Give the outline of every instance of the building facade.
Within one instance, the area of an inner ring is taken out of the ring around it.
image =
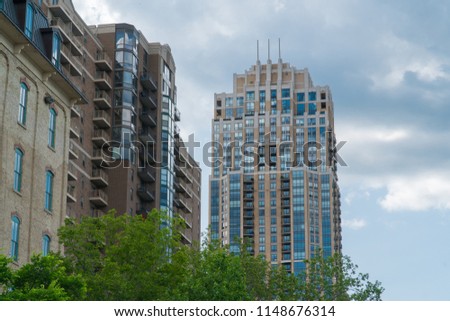
[[[239,252],[239,240],[246,239],[250,242],[250,251],[256,255],[261,254],[274,265],[281,265],[294,274],[305,269],[304,260],[310,258],[318,248],[322,249],[325,257],[341,251],[340,198],[336,169],[333,101],[329,86],[314,86],[307,68],[299,70],[280,59],[274,64],[269,59],[266,65],[258,62],[243,74],[234,74],[233,93],[215,93],[214,118],[212,122],[212,139],[214,143],[213,166],[210,177],[210,199],[209,212],[210,238],[230,245],[231,251]]]
[[[0,221],[2,253],[11,254],[10,245],[19,240],[19,253],[28,252],[26,256],[19,255],[19,263],[27,262],[32,254],[59,249],[56,232],[66,217],[101,216],[113,208],[118,213],[144,214],[154,208],[164,210],[171,216],[180,215],[187,223],[182,235],[185,244],[198,243],[200,238],[200,190],[201,172],[197,163],[183,151],[178,125],[180,114],[176,106],[175,63],[169,46],[148,42],[141,32],[130,24],[119,24],[88,26],[78,14],[70,0],[2,0],[0,4],[1,20],[0,37],[2,90],[0,91],[1,111],[0,117],[1,183]],[[29,106],[24,117],[23,104]],[[19,191],[16,182],[19,176],[21,180]],[[26,119],[26,125],[21,124],[20,117]],[[51,195],[51,212],[47,207]],[[45,197],[43,206],[40,193]]]
[[[56,230],[63,224],[66,214],[66,197],[71,109],[77,103],[85,103],[83,95],[73,84],[61,61],[62,36],[58,29],[50,25],[44,13],[37,4],[31,1],[19,1],[5,0],[0,2],[0,174],[0,253],[11,256],[18,266],[29,261],[33,254],[46,253],[60,250]]]

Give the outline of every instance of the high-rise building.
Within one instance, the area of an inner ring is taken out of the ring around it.
[[[18,244],[19,252],[28,254],[18,256],[21,263],[28,261],[31,254],[59,250],[56,231],[64,222],[64,217],[99,216],[114,208],[118,213],[144,214],[154,208],[165,210],[171,217],[178,213],[186,223],[186,230],[181,232],[184,244],[192,244],[200,241],[200,193],[201,171],[198,164],[185,150],[178,125],[181,117],[176,105],[175,64],[169,45],[148,42],[141,32],[130,24],[116,24],[88,26],[78,14],[70,0],[2,0],[0,4],[0,76],[2,80],[0,95],[0,160],[1,170],[0,183],[0,252],[10,255],[11,244]]]
[[[329,86],[314,86],[307,68],[299,70],[279,59],[277,64],[269,61],[263,65],[259,61],[243,74],[234,74],[232,93],[215,93],[214,117],[212,124],[213,158],[214,162],[210,177],[210,199],[209,212],[210,238],[230,245],[231,251],[239,252],[239,240],[248,239],[251,253],[262,255],[274,265],[283,265],[289,272],[298,273],[305,268],[304,260],[309,258],[320,247],[326,257],[341,251],[340,198],[336,170],[333,100]]]

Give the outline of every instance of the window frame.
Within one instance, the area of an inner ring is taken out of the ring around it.
[[[42,237],[42,256],[47,256],[50,252],[51,237],[47,234],[44,234]]]
[[[11,236],[10,253],[10,257],[16,262],[18,261],[19,249],[19,243],[20,223],[20,219],[15,215],[11,217]]]
[[[48,146],[54,149],[56,144],[56,121],[57,113],[55,109],[54,108],[50,108],[49,113],[49,118],[48,137]]]
[[[22,186],[23,170],[23,161],[24,153],[20,148],[16,147],[15,149],[14,168],[14,172],[13,187],[14,191],[18,192],[19,194],[22,190]]]
[[[18,123],[24,126],[26,125],[28,98],[29,87],[26,83],[22,81],[20,84],[19,106],[18,120],[17,118]]]
[[[51,170],[47,170],[46,173],[45,192],[45,202],[44,207],[46,211],[52,212],[53,208],[53,196],[54,174]]]

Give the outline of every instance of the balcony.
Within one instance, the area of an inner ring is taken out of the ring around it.
[[[290,208],[290,201],[288,200],[282,200],[281,205],[282,208]]]
[[[108,197],[106,193],[103,191],[98,189],[96,190],[91,191],[90,197],[89,199],[92,204],[98,207],[106,207],[108,204]]]
[[[138,188],[137,193],[140,198],[148,202],[154,201],[154,195],[152,191],[151,193],[150,187],[147,185],[140,185]]]
[[[71,162],[69,162],[68,169],[68,181],[77,181],[77,178],[76,174],[77,172],[73,163]]]
[[[183,168],[176,164],[175,163],[175,168],[176,176],[179,177],[186,178],[187,176],[187,175]]]
[[[156,127],[156,122],[154,118],[149,111],[150,110],[142,109],[140,113],[140,118],[141,122],[147,126],[154,127]]]
[[[74,143],[72,142],[70,142],[69,145],[69,158],[70,160],[74,160],[78,159],[78,152],[76,148]]]
[[[176,106],[174,109],[174,119],[176,122],[180,121],[181,117],[180,115],[180,111],[179,111]]]
[[[98,148],[94,148],[91,160],[96,166],[101,167],[107,167],[108,165],[108,163],[106,159],[107,155],[103,150]]]
[[[106,52],[104,52],[98,51],[95,58],[95,64],[98,69],[104,71],[112,71],[112,61],[110,57],[108,56]]]
[[[99,147],[108,146],[110,145],[109,137],[108,133],[105,130],[99,129],[93,131],[92,140],[93,143]]]
[[[54,17],[60,17],[65,23],[73,21],[71,20],[71,16],[68,10],[64,5],[64,1],[60,0],[50,0],[48,4],[48,7]]]
[[[138,175],[142,181],[149,182],[155,182],[156,180],[150,168],[139,168],[138,173]]]
[[[141,91],[140,95],[139,96],[141,102],[143,106],[147,107],[145,108],[156,109],[157,107],[157,99],[155,95],[151,93],[146,93],[148,92]]]
[[[73,139],[79,139],[80,135],[79,134],[79,130],[77,126],[70,126],[70,138]]]
[[[150,73],[146,72],[144,72],[141,76],[140,80],[143,87],[154,92],[157,90],[157,83],[153,78]]]
[[[288,191],[282,191],[281,196],[282,199],[290,199],[290,192]]]
[[[144,129],[142,127],[141,130],[139,132],[139,139],[146,145],[150,144],[154,144],[155,140],[152,135],[148,129]]]
[[[94,82],[97,86],[99,88],[103,90],[110,90],[112,89],[112,85],[111,78],[106,71],[96,71],[95,74],[94,78]]]
[[[254,207],[254,206],[253,202],[244,202],[244,209],[253,209]]]
[[[183,197],[179,197],[178,200],[180,207],[178,208],[187,210],[187,212],[192,213],[192,208],[188,205],[187,201]]]
[[[62,37],[62,41],[66,46],[70,48],[71,55],[77,56],[81,56],[83,55],[81,43],[74,37],[79,34],[78,29],[76,33],[73,32],[72,24],[70,23],[68,24],[63,20],[59,18],[55,18],[50,21],[50,25],[58,28],[60,32]]]
[[[178,126],[176,125],[174,125],[174,136],[175,138],[180,137],[180,130]]]
[[[102,169],[96,168],[92,170],[91,182],[98,187],[103,188],[108,186],[108,175],[104,169]]]
[[[76,201],[75,190],[75,186],[72,185],[68,185],[67,188],[67,194],[66,192],[67,202],[70,203],[75,203]]]
[[[281,190],[288,190],[290,189],[290,185],[289,182],[283,182],[281,185]]]
[[[96,90],[93,101],[99,109],[105,110],[106,109],[110,109],[112,104],[111,103],[111,98],[106,91],[100,90]]]
[[[80,118],[81,116],[81,107],[78,105],[73,105],[71,109],[71,118]]]
[[[61,64],[64,65],[69,65],[68,69],[71,76],[81,76],[82,74],[82,69],[81,62],[78,57],[74,56],[73,54],[67,46],[63,45],[61,47]]]
[[[111,126],[111,119],[110,114],[102,110],[95,110],[93,119],[94,125],[95,125],[99,128],[105,129],[106,128],[110,128]]]

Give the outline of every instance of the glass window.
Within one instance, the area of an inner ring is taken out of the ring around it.
[[[48,140],[48,144],[50,147],[55,148],[56,127],[56,111],[52,108],[51,107],[49,114],[49,123]]]
[[[286,88],[282,89],[282,98],[290,98],[290,90],[289,88]]]
[[[12,229],[11,240],[10,257],[15,261],[19,260],[18,259],[19,241],[19,231],[20,221],[18,217],[13,215],[12,220]]]
[[[14,185],[13,187],[15,191],[20,192],[21,192],[22,179],[23,161],[23,152],[18,148],[16,148],[15,151],[14,172]]]
[[[298,102],[302,102],[305,101],[305,94],[303,93],[297,93],[297,100]]]
[[[238,107],[239,106],[243,106],[244,104],[244,98],[242,97],[237,97],[236,102]]]
[[[28,94],[28,87],[25,83],[21,82],[20,87],[20,95],[19,108],[18,121],[20,124],[25,125],[26,123],[27,104]]]
[[[255,99],[255,92],[253,91],[247,91],[246,96],[246,100],[249,101],[254,101]]]
[[[60,66],[60,57],[61,41],[60,37],[57,32],[53,34],[52,45],[52,62],[55,67],[59,68]]]
[[[25,31],[25,35],[30,38],[32,38],[33,32],[34,11],[33,5],[30,3],[28,3],[26,9]]]
[[[300,103],[298,104],[297,105],[297,115],[304,115],[305,111],[305,105],[304,103]]]
[[[49,254],[50,250],[50,244],[51,240],[49,236],[48,235],[44,235],[42,239],[42,256],[47,256]]]
[[[308,114],[311,115],[315,115],[317,110],[316,105],[315,103],[309,103],[308,106]]]
[[[53,183],[54,175],[50,170],[46,171],[46,177],[45,196],[45,209],[49,211],[52,211],[53,189]]]
[[[315,101],[316,99],[316,92],[309,92],[308,97],[309,101]]]

